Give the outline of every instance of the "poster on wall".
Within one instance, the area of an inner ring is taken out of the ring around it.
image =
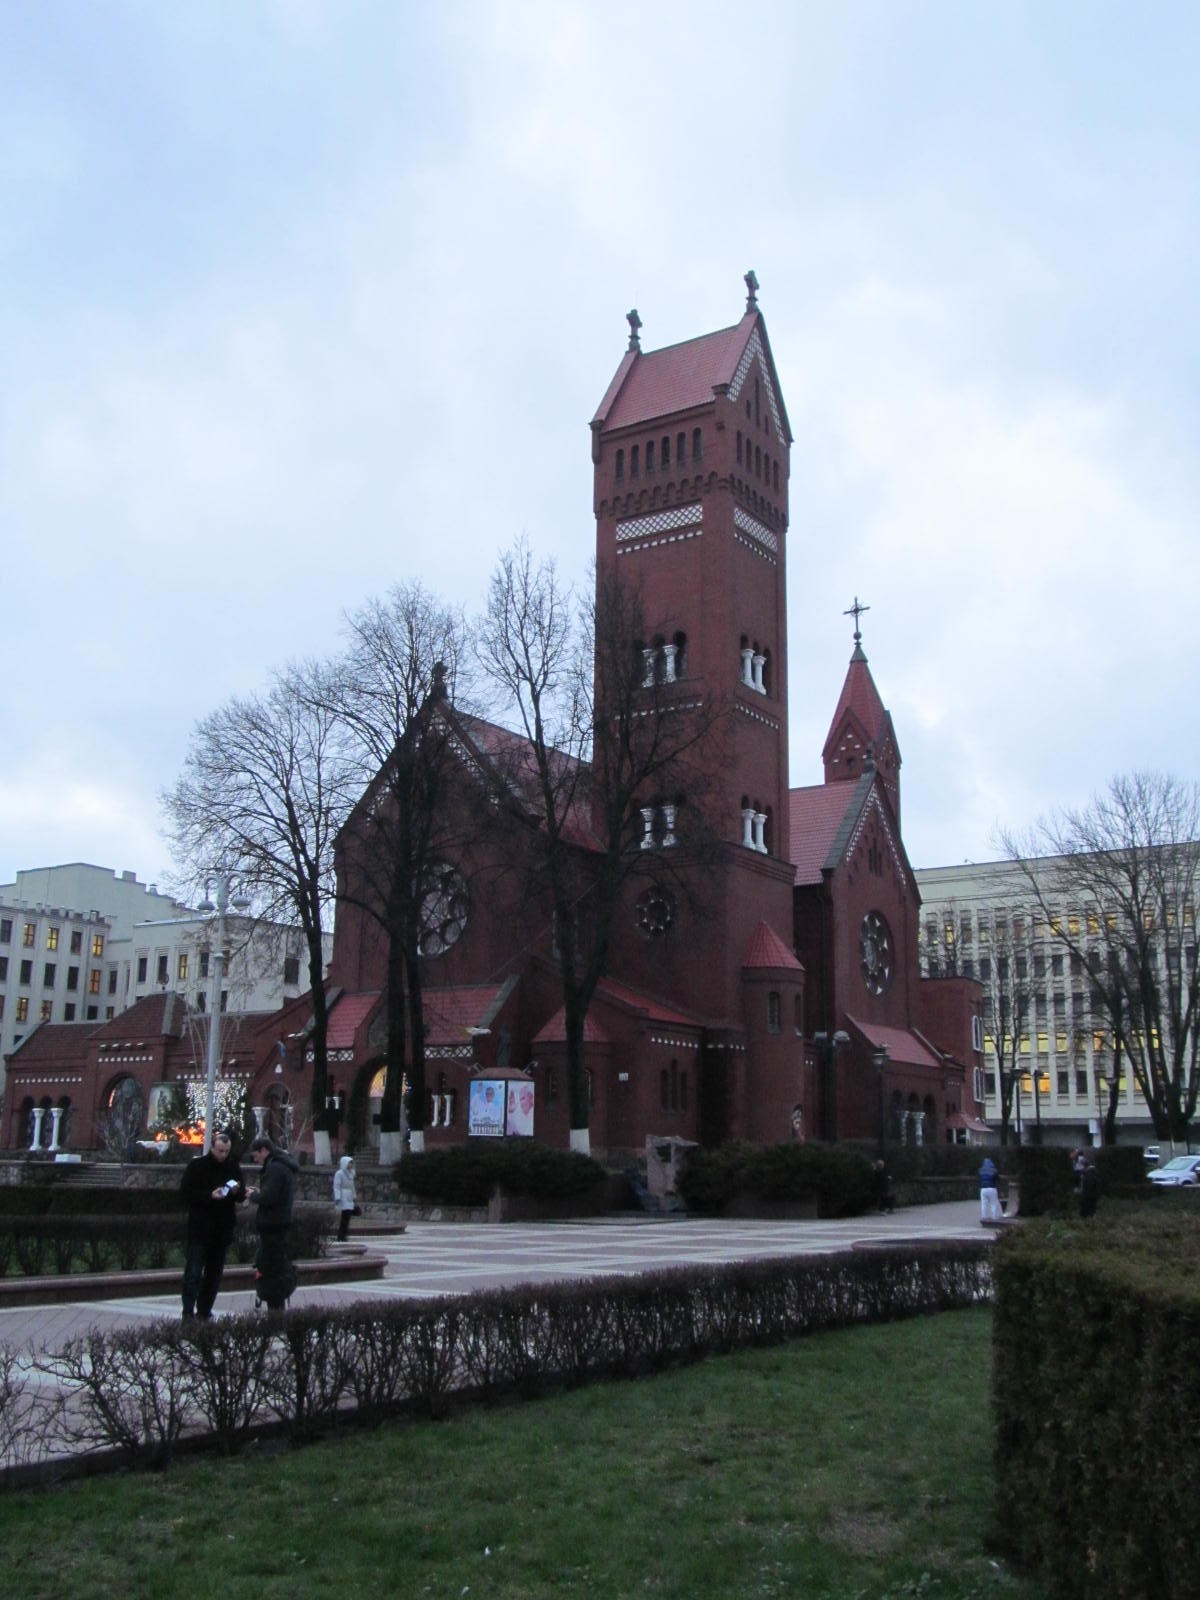
[[[507,1114],[506,1131],[509,1136],[532,1137],[534,1130],[534,1088],[532,1083],[527,1081],[510,1081],[507,1085]]]
[[[505,1112],[505,1083],[500,1080],[477,1079],[470,1083],[468,1132],[471,1137],[503,1137]]]

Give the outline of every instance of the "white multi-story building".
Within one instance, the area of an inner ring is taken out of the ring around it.
[[[1099,1141],[1109,1096],[1109,1079],[1114,1063],[1108,1030],[1093,1012],[1090,983],[1082,958],[1071,953],[1050,927],[1060,916],[1065,930],[1085,941],[1089,929],[1079,921],[1084,914],[1070,905],[1043,910],[1036,902],[1024,872],[1008,860],[916,870],[922,902],[921,970],[929,976],[950,970],[981,981],[984,991],[984,1080],[987,1121],[999,1132],[1001,1118],[998,1062],[990,1008],[995,961],[1010,963],[1004,977],[1013,993],[1019,988],[1024,1001],[1017,1039],[1020,1080],[1013,1097],[1009,1136],[1028,1139],[1039,1119],[1047,1142],[1073,1144]],[[1130,1071],[1124,1063],[1119,1067],[1117,1124],[1131,1141],[1154,1139],[1152,1119]]]
[[[180,994],[194,1010],[205,1010],[210,1002],[214,919],[137,880],[135,873],[76,863],[18,872],[14,883],[0,885],[0,1091],[6,1056],[41,1022],[104,1022],[147,995],[167,990]],[[220,1008],[242,1012],[273,1011],[308,988],[307,956],[300,930],[229,914],[225,920],[226,963],[221,985]]]

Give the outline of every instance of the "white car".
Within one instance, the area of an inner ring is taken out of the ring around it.
[[[1149,1173],[1150,1181],[1161,1186],[1200,1186],[1200,1154],[1176,1156],[1163,1166]]]

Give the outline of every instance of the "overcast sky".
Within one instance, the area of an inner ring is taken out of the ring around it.
[[[917,867],[995,857],[997,824],[1019,828],[1138,766],[1198,777],[1196,612],[1200,595],[1199,8],[1191,4],[762,1],[758,4],[271,0],[0,1],[0,535],[6,672],[0,720],[0,882],[19,869],[83,859],[162,883],[170,873],[157,796],[178,774],[195,720],[291,658],[336,649],[343,612],[405,577],[474,609],[498,551],[519,535],[582,580],[594,545],[589,421],[626,346],[625,311],[638,307],[648,350],[736,322],[753,266],[793,430],[788,551],[792,782],[811,784],[851,649],[850,602],[862,597],[864,646],[901,741],[905,842]]]

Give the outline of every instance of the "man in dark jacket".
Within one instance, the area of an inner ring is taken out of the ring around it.
[[[223,1274],[226,1254],[236,1226],[236,1205],[246,1195],[241,1170],[231,1154],[231,1138],[226,1130],[214,1130],[210,1151],[190,1161],[184,1171],[180,1192],[188,1211],[182,1302],[184,1320],[210,1319]]]
[[[256,1293],[271,1311],[282,1311],[294,1288],[297,1277],[287,1248],[287,1235],[291,1222],[298,1162],[264,1136],[258,1136],[251,1145],[251,1157],[262,1173],[259,1187],[248,1190],[247,1196],[257,1207],[256,1227],[260,1238],[256,1262]]]

